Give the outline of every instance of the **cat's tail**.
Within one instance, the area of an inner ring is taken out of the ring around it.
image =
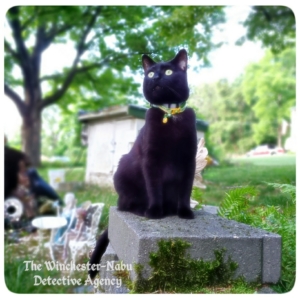
[[[90,259],[90,264],[89,275],[91,279],[94,279],[98,272],[99,272],[97,267],[100,263],[101,258],[105,251],[109,243],[108,234],[108,229],[106,229],[99,238],[96,244],[96,246]]]

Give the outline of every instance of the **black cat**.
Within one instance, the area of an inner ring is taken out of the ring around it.
[[[142,60],[145,74],[143,88],[144,95],[151,105],[147,112],[145,124],[141,130],[130,152],[122,157],[114,177],[114,185],[119,196],[118,209],[122,211],[126,211],[149,218],[155,219],[177,214],[180,218],[192,219],[194,215],[190,207],[190,197],[195,171],[195,159],[197,147],[196,120],[194,111],[190,108],[186,108],[186,101],[190,95],[187,80],[187,52],[182,48],[172,61],[156,63],[147,55],[143,55]],[[90,261],[93,265],[98,263],[108,244],[107,230],[98,241]],[[95,276],[97,272],[90,272],[91,277]]]

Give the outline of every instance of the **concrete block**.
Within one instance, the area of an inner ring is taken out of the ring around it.
[[[195,259],[211,260],[215,259],[214,250],[226,249],[225,260],[230,256],[238,265],[235,276],[243,275],[248,282],[253,282],[260,278],[263,283],[274,283],[278,281],[280,276],[281,260],[281,236],[234,221],[225,219],[213,214],[200,210],[195,212],[195,218],[192,220],[181,219],[176,216],[168,217],[163,219],[155,220],[140,217],[130,213],[120,211],[115,207],[111,207],[109,219],[109,237],[111,245],[115,251],[119,259],[126,264],[131,264],[138,263],[143,265],[144,269],[142,274],[146,279],[151,273],[151,269],[148,264],[150,252],[156,252],[158,248],[157,242],[162,239],[166,240],[177,238],[184,240],[192,244],[188,251],[191,257]],[[133,270],[131,273],[132,279],[136,279],[136,275]]]
[[[208,213],[217,215],[218,213],[218,208],[219,210],[218,206],[206,205],[202,205],[201,209],[203,212],[207,212]]]
[[[122,281],[122,279],[116,277],[114,274],[116,270],[116,264],[119,263],[119,260],[116,254],[116,253],[112,247],[111,244],[109,244],[101,260],[101,268],[99,276],[99,282],[97,292],[98,293],[121,294],[128,293],[129,291],[124,285]]]
[[[273,235],[271,236],[266,236],[263,238],[262,265],[262,282],[272,283],[276,283],[280,277],[281,271],[280,265],[281,263],[281,247],[282,243],[281,238],[279,235]],[[274,268],[274,264],[275,262],[279,262],[279,267]]]

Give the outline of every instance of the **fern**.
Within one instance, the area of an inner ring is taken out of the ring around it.
[[[282,237],[282,274],[279,282],[274,288],[279,292],[288,292],[293,288],[295,281],[296,259],[296,220],[295,216],[296,208],[296,187],[288,184],[269,183],[265,183],[277,189],[282,193],[290,195],[292,199],[292,205],[283,209],[278,206],[260,206],[256,207],[250,206],[250,202],[254,199],[258,192],[252,187],[243,187],[229,191],[221,204],[219,208],[219,215],[228,219],[232,219],[244,223],[278,234]]]
[[[231,190],[226,194],[224,201],[220,204],[219,209],[219,215],[225,218],[230,219],[236,220],[241,222],[248,223],[250,222],[249,215],[248,217],[247,212],[250,206],[249,202],[253,200],[257,193],[256,189],[250,186],[246,186],[248,187],[243,187]]]
[[[289,184],[284,184],[274,183],[264,182],[268,185],[280,190],[282,193],[289,194],[291,197],[294,204],[296,203],[296,186]]]

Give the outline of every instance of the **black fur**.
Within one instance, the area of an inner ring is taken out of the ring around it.
[[[18,185],[18,174],[20,170],[20,162],[23,161],[28,165],[29,165],[28,159],[26,155],[22,152],[16,149],[6,146],[4,148],[4,186],[5,184],[4,191],[4,199],[7,199],[14,192]]]
[[[156,63],[145,54],[142,58],[145,75],[143,89],[145,97],[153,106],[147,111],[145,123],[138,136],[130,152],[122,157],[114,177],[114,185],[119,196],[118,203],[118,210],[125,211],[149,218],[155,219],[177,214],[180,218],[193,219],[193,213],[190,207],[190,197],[195,171],[195,159],[197,146],[196,125],[195,113],[191,108],[187,108],[182,112],[167,118],[167,123],[162,123],[166,113],[154,105],[179,105],[188,99],[189,91],[187,80],[187,53],[183,48],[174,59],[168,62]],[[95,259],[91,259],[91,263],[99,263],[99,249],[103,250],[103,245],[98,242],[99,248],[95,248]],[[100,239],[104,239],[103,235]]]
[[[102,256],[106,250],[107,247],[109,242],[108,235],[108,229],[106,229],[102,234],[98,240],[96,244],[95,250],[94,250],[90,259],[90,263],[95,266],[95,265],[99,264],[100,261]],[[98,272],[96,267],[95,270],[92,270],[92,268],[89,269],[89,274],[91,278],[94,278],[97,274]]]

